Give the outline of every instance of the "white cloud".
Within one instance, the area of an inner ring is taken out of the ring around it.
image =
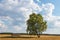
[[[11,17],[7,16],[0,16],[0,19],[5,20],[13,20]]]
[[[16,4],[17,5],[18,4],[18,0],[7,0],[9,4]]]
[[[43,15],[44,19],[47,20],[48,25],[49,23],[47,31],[44,33],[55,34],[60,34],[59,30],[60,32],[60,16],[57,16],[53,15],[53,11],[55,7],[53,4],[49,3],[47,4],[43,4],[42,8],[43,8],[44,11],[45,9],[45,15]],[[51,25],[52,24],[54,25]],[[50,28],[51,27],[53,28]]]
[[[54,10],[55,6],[53,4],[49,3],[45,4],[42,4],[42,6],[43,10],[42,11],[44,10],[44,14],[46,15],[43,15],[44,19],[50,22],[55,20],[56,22],[56,16],[55,16],[52,14]]]
[[[22,29],[22,27],[18,26],[14,26],[14,29],[17,31],[21,31]]]
[[[48,28],[46,32],[43,33],[48,34],[60,34],[59,30],[60,32],[60,28]],[[57,31],[57,29],[58,29],[58,30]]]
[[[9,16],[0,16],[0,20],[4,20],[3,22],[6,21],[6,22],[9,22],[9,24],[12,24],[12,21],[15,20]],[[6,24],[6,23],[5,23]],[[8,24],[7,25],[8,25]]]
[[[20,20],[19,21],[23,19],[21,18],[16,18],[16,20]]]
[[[54,22],[54,26],[56,27],[60,27],[60,20],[59,22],[58,20]]]
[[[15,29],[20,32],[20,30],[22,30],[22,27],[24,27],[26,29],[25,26],[26,26],[26,21],[29,18],[29,16],[32,12],[38,13],[44,10],[44,13],[45,15],[43,15],[44,19],[47,20],[48,23],[48,25],[49,23],[53,23],[54,25],[52,25],[52,27],[55,26],[57,27],[57,26],[60,26],[60,21],[57,21],[60,20],[60,16],[55,16],[52,14],[54,9],[55,9],[55,7],[54,4],[51,3],[42,4],[42,6],[40,6],[34,2],[33,0],[5,0],[5,1],[3,1],[3,3],[0,3],[0,10],[1,12],[0,13],[1,15],[0,15],[0,20],[4,20],[3,22],[4,22],[4,24],[6,24],[6,22],[9,22],[7,23],[7,26],[11,27],[10,26],[13,27],[14,26],[14,29]],[[50,30],[50,31],[52,31],[52,32],[50,32],[51,33],[56,30],[55,29],[49,29],[49,30],[46,30],[49,31]],[[3,24],[0,23],[0,26],[2,26]],[[15,26],[15,25],[20,25],[20,26]],[[40,0],[37,0],[37,1],[40,1]],[[1,11],[2,9],[3,11]],[[6,21],[5,23],[4,21]],[[47,33],[49,33],[48,31]],[[8,15],[6,16],[6,15]],[[8,25],[8,24],[10,24]],[[11,25],[9,26],[9,25]],[[59,30],[59,29],[57,28]],[[5,26],[5,25],[4,25]],[[14,32],[14,31],[13,31]],[[58,32],[58,31],[57,31]],[[54,33],[55,33],[55,32]]]
[[[41,9],[37,4],[32,1],[34,0],[19,0],[21,1],[17,0],[6,0],[5,4],[2,4],[4,9],[7,10],[11,11],[9,10],[16,12],[20,12],[18,13],[22,12],[23,16],[28,19],[28,15],[30,15],[33,9],[33,12],[37,12],[38,10],[38,12],[42,10]]]
[[[22,7],[21,7],[20,9],[21,11],[25,12],[29,9]]]
[[[0,20],[0,30],[1,28],[0,32],[6,31],[8,27],[7,28],[7,24],[6,26],[3,21]]]
[[[3,21],[0,20],[0,27],[3,28],[7,28]]]
[[[42,7],[45,11],[46,15],[51,16],[52,16],[52,13],[55,7],[52,3],[48,3],[46,4],[42,4]]]
[[[40,0],[37,0],[37,2],[40,2]]]

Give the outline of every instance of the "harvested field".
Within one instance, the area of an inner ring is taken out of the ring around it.
[[[41,35],[39,39],[36,35],[21,35],[17,36],[19,35],[15,35],[11,36],[13,35],[9,35],[3,34],[5,35],[0,35],[0,40],[60,40],[60,36],[48,35]]]

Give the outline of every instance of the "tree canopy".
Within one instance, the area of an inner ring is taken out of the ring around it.
[[[47,22],[44,20],[43,19],[42,15],[40,14],[31,13],[33,14],[29,15],[29,19],[27,21],[27,32],[30,34],[39,34],[45,31],[46,31],[47,27]]]

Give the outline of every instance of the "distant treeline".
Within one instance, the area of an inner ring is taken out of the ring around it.
[[[14,34],[19,35],[34,35],[36,34],[32,34],[22,33],[0,33],[1,34],[12,34],[16,35]],[[39,35],[44,35],[55,36],[60,36],[60,34],[41,34]]]
[[[0,33],[1,34],[21,34],[24,35],[22,34],[27,35],[29,34],[25,33]]]

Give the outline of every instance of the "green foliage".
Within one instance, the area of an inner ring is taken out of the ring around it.
[[[33,13],[29,16],[29,19],[27,21],[27,32],[30,34],[37,34],[42,32],[46,30],[47,28],[47,22],[43,20],[43,18],[41,14],[37,14]]]

